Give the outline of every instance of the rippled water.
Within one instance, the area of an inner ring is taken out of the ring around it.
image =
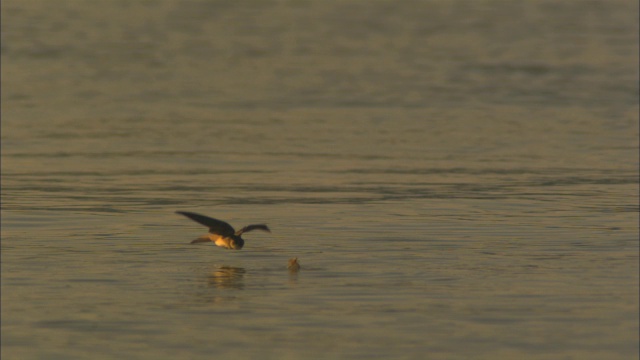
[[[637,4],[621,1],[381,1],[253,2],[187,1],[52,2],[2,1],[2,357],[9,359],[305,358],[508,359],[628,359],[638,357],[638,101]],[[237,227],[267,222],[273,233],[249,232],[241,252],[188,243],[207,229],[177,214],[175,210],[194,211],[225,220]],[[287,259],[297,256],[303,268],[295,274],[286,270]]]

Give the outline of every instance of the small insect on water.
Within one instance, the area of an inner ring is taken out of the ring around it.
[[[195,213],[189,212],[177,211],[176,213],[183,215],[205,226],[209,227],[209,233],[191,241],[191,244],[213,241],[215,245],[228,249],[240,250],[244,245],[244,239],[240,236],[244,233],[254,230],[262,230],[270,233],[270,230],[266,224],[255,224],[246,226],[237,231],[230,225],[223,221]]]
[[[292,272],[296,272],[300,270],[301,268],[300,264],[298,262],[298,258],[296,257],[288,260],[288,264],[287,269]]]

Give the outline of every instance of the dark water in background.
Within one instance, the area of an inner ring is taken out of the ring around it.
[[[136,1],[12,1],[2,1],[2,357],[9,359],[305,358],[580,359],[625,359],[638,358],[638,8],[630,1]],[[266,221],[274,233],[249,232],[242,252],[187,244],[206,229],[175,214],[175,210],[192,210],[226,220],[235,226]],[[287,259],[297,255],[303,268],[297,275],[286,272]]]

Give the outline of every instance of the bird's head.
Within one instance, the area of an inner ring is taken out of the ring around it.
[[[237,250],[241,250],[244,245],[244,241],[240,236],[235,235],[231,237],[230,245],[232,249]]]

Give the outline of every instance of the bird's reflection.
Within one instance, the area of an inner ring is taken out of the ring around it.
[[[245,268],[225,266],[217,268],[210,273],[207,278],[208,285],[216,288],[225,289],[243,289],[244,287],[243,278],[246,271]]]

